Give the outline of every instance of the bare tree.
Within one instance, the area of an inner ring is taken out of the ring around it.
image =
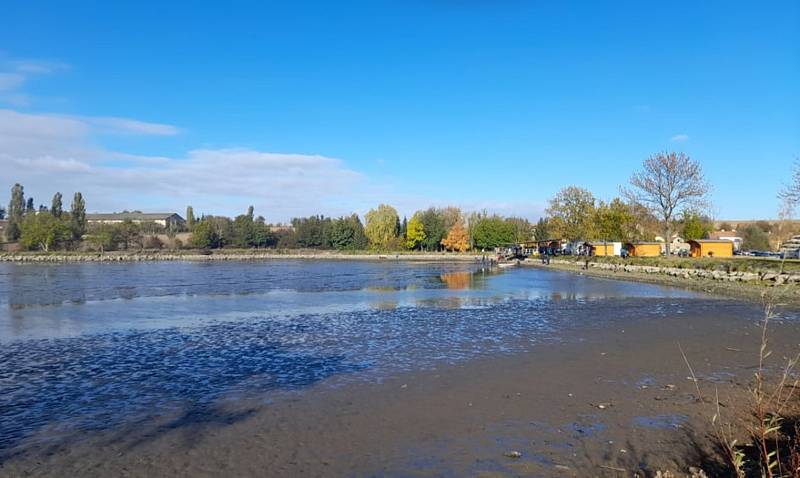
[[[682,153],[664,152],[652,156],[644,161],[642,170],[632,174],[630,181],[631,188],[622,188],[622,193],[629,201],[646,206],[660,221],[665,235],[666,253],[670,255],[670,245],[674,221],[678,214],[688,208],[700,209],[708,207],[707,195],[711,189],[704,176],[700,164]]]
[[[793,174],[791,182],[789,184],[785,185],[779,196],[784,202],[783,207],[786,208],[786,212],[790,214],[792,213],[800,201],[800,157],[795,162]]]

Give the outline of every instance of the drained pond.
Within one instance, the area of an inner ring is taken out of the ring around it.
[[[219,404],[241,401],[267,409],[289,392],[294,399],[324,388],[338,389],[390,382],[393,378],[438,371],[497,358],[512,357],[563,343],[580,343],[600,331],[661,321],[748,314],[757,317],[757,306],[673,288],[595,278],[531,268],[489,269],[478,263],[426,264],[385,261],[267,261],[263,262],[159,263],[0,264],[0,457],[14,457],[50,442],[62,447],[75,437],[102,433],[177,414],[183,419],[199,423],[215,421]],[[683,414],[662,414],[630,418],[632,426],[659,430],[679,426],[688,420]],[[606,424],[586,419],[564,425],[567,429],[605,433]],[[655,378],[631,377],[630,387],[656,387]],[[443,467],[410,460],[403,467]],[[476,468],[455,468],[460,472],[476,472]],[[516,431],[498,439],[512,440]]]

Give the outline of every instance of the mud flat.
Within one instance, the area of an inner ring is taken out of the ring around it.
[[[303,312],[294,317],[251,317],[284,295],[205,292],[202,284],[166,297],[158,290],[127,298],[38,306],[24,280],[9,283],[24,303],[9,312],[9,327],[24,327],[47,312],[75,320],[76,312],[115,307],[117,317],[154,303],[167,315],[177,304],[210,314],[219,306],[227,321],[207,325],[182,322],[131,332],[121,329],[48,339],[19,339],[0,348],[0,476],[284,477],[371,476],[630,476],[664,470],[683,472],[690,466],[702,467],[712,476],[719,476],[708,432],[714,408],[700,398],[681,355],[679,343],[693,367],[706,400],[717,388],[725,415],[736,418],[758,359],[760,305],[644,284],[604,280],[559,271],[518,268],[465,281],[447,281],[450,265],[411,266],[352,263],[350,278],[358,283],[386,278],[418,285],[376,290],[365,286],[349,307],[342,306],[348,290],[302,293],[323,295],[334,312]],[[181,264],[180,287],[189,279],[229,284],[232,276],[253,281],[240,268],[270,274],[256,264]],[[797,309],[781,309],[770,336],[775,358],[796,354],[800,340]],[[114,287],[109,273],[127,277],[142,267],[163,282],[177,263],[93,267],[96,275],[85,288]],[[299,278],[345,276],[340,268],[314,263],[290,264]],[[52,267],[73,268],[79,265],[6,266],[26,275],[39,266],[56,281]],[[363,297],[381,297],[374,307],[362,308]],[[241,318],[231,317],[226,300],[240,308]],[[292,305],[308,303],[310,296],[301,294]],[[422,300],[401,305],[409,293]],[[52,317],[49,325],[66,319]]]
[[[701,379],[700,386],[709,397],[717,386],[727,413],[736,413],[756,360],[754,309],[723,304],[656,320],[603,320],[603,327],[570,331],[557,341],[539,346],[529,353],[446,366],[428,371],[402,374],[377,382],[331,386],[331,382],[304,391],[273,396],[268,402],[230,398],[207,409],[187,407],[182,413],[141,422],[133,426],[103,432],[79,433],[58,445],[30,445],[0,465],[1,476],[422,476],[618,476],[619,471],[683,470],[698,465],[713,473],[712,444],[707,436],[711,407],[698,401],[693,382],[689,380],[677,344],[683,347]],[[777,324],[773,348],[780,353],[795,350],[800,337],[795,323]]]

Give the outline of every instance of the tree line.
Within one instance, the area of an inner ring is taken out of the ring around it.
[[[7,211],[3,210],[3,216],[7,216],[8,223],[5,232],[6,240],[13,242],[18,241],[25,249],[40,249],[45,251],[80,241],[86,231],[86,221],[85,202],[80,192],[76,192],[73,197],[69,212],[63,210],[63,200],[61,192],[56,192],[52,199],[50,209],[41,204],[36,210],[33,196],[25,198],[23,186],[17,183],[11,188],[11,197]]]
[[[608,201],[598,200],[590,190],[576,186],[564,187],[550,200],[544,216],[535,225],[523,218],[502,216],[484,211],[466,213],[455,207],[431,207],[401,219],[396,209],[384,203],[366,213],[363,222],[357,213],[336,218],[319,215],[295,218],[286,226],[268,224],[263,216],[255,216],[252,205],[245,213],[232,218],[203,214],[197,219],[191,206],[186,209],[186,230],[192,234],[187,245],[196,248],[306,248],[339,250],[422,251],[453,251],[486,250],[507,244],[550,239],[574,241],[650,241],[659,236],[665,239],[668,247],[674,232],[689,240],[707,237],[715,228],[709,210],[711,185],[706,181],[700,164],[682,153],[666,152],[653,155],[645,160],[640,170],[633,173],[627,185],[620,188],[620,195]],[[158,248],[163,246],[155,235],[165,233],[173,236],[182,230],[164,228],[154,223],[91,224],[87,229],[85,203],[81,193],[75,193],[69,212],[63,211],[61,193],[53,195],[50,209],[41,204],[36,210],[33,198],[25,198],[23,187],[15,183],[7,211],[0,207],[0,218],[8,217],[6,240],[19,242],[26,249],[72,248],[84,243],[100,250],[137,247]],[[738,231],[747,249],[769,249],[770,234],[777,232],[767,221],[747,225]],[[785,186],[780,196],[787,205],[796,206],[800,200],[800,161],[795,166],[791,183]],[[731,230],[734,226],[722,224],[721,229]],[[172,243],[182,246],[179,240]]]
[[[339,250],[422,251],[454,251],[463,252],[476,248],[487,249],[533,238],[533,226],[528,220],[521,218],[505,218],[484,212],[465,214],[457,207],[429,208],[415,213],[410,220],[405,217],[401,220],[395,208],[384,203],[366,213],[364,223],[357,213],[336,218],[317,215],[292,219],[289,226],[269,226],[261,215],[254,219],[252,205],[247,213],[232,219],[221,216],[203,216],[196,221],[192,207],[187,208],[187,227],[192,233],[191,245],[200,248],[243,247],[274,247],[284,249],[306,248]]]

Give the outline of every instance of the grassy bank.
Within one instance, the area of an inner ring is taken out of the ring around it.
[[[630,257],[626,259],[619,257],[592,257],[591,262],[598,263],[625,265],[638,265],[656,267],[666,267],[682,269],[692,269],[731,272],[777,272],[782,267],[785,272],[800,272],[800,260],[790,260],[782,261],[778,259],[739,256],[731,258],[694,258],[672,257]],[[585,257],[576,257],[564,256],[559,259],[583,263],[585,262]]]
[[[530,260],[522,263],[527,266],[548,268],[578,273],[590,276],[671,286],[695,291],[756,301],[762,301],[765,294],[770,291],[780,303],[796,307],[800,305],[800,283],[796,282],[779,284],[773,281],[756,280],[748,281],[739,281],[715,279],[710,276],[714,272],[727,273],[758,274],[762,277],[766,274],[776,275],[780,268],[780,261],[771,261],[753,260],[748,264],[749,259],[716,260],[712,259],[670,258],[630,258],[626,260],[619,258],[591,258],[588,269],[584,268],[586,258],[562,258],[551,261],[550,265],[543,265],[537,260]],[[632,265],[659,268],[646,272],[626,270],[622,267]],[[688,273],[688,271],[704,270],[709,272],[709,277],[702,277]],[[796,261],[790,264],[787,260],[786,265],[794,266],[790,273],[797,274],[800,270]],[[686,270],[686,275],[674,275],[674,269]],[[615,265],[620,266],[615,268],[604,268],[600,265]],[[737,269],[727,269],[727,265],[737,265]],[[666,269],[672,269],[668,274]]]

